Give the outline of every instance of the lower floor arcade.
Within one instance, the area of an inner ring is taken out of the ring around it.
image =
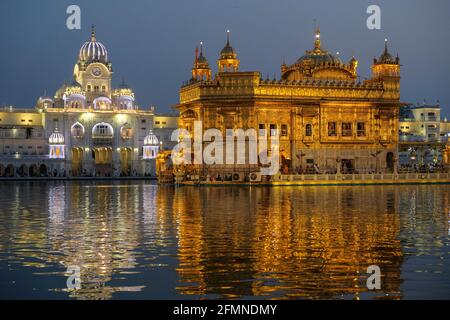
[[[47,157],[38,158],[34,157],[30,159],[18,157],[16,158],[4,158],[0,157],[0,177],[102,177],[106,177],[155,176],[155,160],[149,159],[143,159],[138,155],[133,154],[136,151],[129,147],[123,148],[118,148],[115,153],[112,147],[101,147],[87,148],[75,147],[70,149],[70,155],[65,159],[50,159]]]

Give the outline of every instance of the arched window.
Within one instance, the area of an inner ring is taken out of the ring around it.
[[[85,130],[82,124],[78,122],[71,127],[71,133],[72,137],[79,139],[84,137]]]
[[[113,136],[113,129],[111,125],[107,123],[103,122],[95,125],[92,130],[92,134],[93,138],[112,138]]]
[[[96,98],[93,103],[94,103],[94,108],[97,110],[107,110],[111,108],[111,100],[107,97],[102,96],[97,98]]]

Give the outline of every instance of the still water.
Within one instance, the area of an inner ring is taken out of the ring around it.
[[[75,299],[215,299],[406,299],[431,298],[450,299],[450,185],[418,186],[316,187],[211,187],[164,187],[148,182],[52,182],[0,182],[0,298]],[[367,268],[377,264],[381,270],[381,290],[373,292],[366,288]],[[66,286],[68,266],[79,266],[81,270],[81,289],[72,292]]]

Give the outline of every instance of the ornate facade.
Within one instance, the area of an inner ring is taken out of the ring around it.
[[[93,28],[90,40],[84,43],[80,49],[77,62],[74,69],[72,82],[63,84],[52,97],[45,96],[38,99],[35,109],[29,110],[8,108],[0,112],[0,176],[78,176],[82,175],[97,176],[122,176],[155,174],[155,159],[160,145],[156,136],[152,133],[154,110],[140,110],[136,102],[133,90],[123,81],[119,88],[112,88],[113,69],[106,47],[98,41]]]
[[[323,48],[320,31],[316,30],[314,48],[308,51],[291,65],[283,64],[281,68],[281,79],[263,80],[260,72],[239,72],[240,62],[229,38],[218,59],[218,72],[213,79],[207,76],[199,77],[198,58],[195,62],[191,79],[180,88],[180,102],[176,107],[180,113],[179,126],[193,133],[193,121],[202,121],[204,130],[217,127],[225,137],[226,129],[256,129],[277,130],[280,136],[281,172],[307,172],[317,166],[322,173],[334,173],[346,171],[371,172],[376,171],[394,171],[398,160],[398,120],[400,105],[400,65],[398,57],[394,58],[389,52],[387,41],[382,56],[373,60],[371,78],[362,82],[358,81],[358,61],[353,56],[347,64]],[[250,165],[237,165],[213,166],[195,165],[192,169],[213,172],[250,172],[256,168]],[[210,74],[209,64],[202,52],[202,73]]]

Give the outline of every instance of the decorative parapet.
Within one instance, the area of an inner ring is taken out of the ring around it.
[[[329,80],[319,79],[313,80],[309,79],[297,81],[281,80],[263,80],[259,78],[259,73],[250,73],[242,74],[237,72],[234,77],[219,75],[218,80],[210,81],[192,81],[181,88],[180,93],[180,103],[187,103],[198,100],[202,98],[215,97],[213,98],[230,96],[234,98],[243,97],[241,98],[266,97],[277,99],[299,99],[307,97],[313,99],[333,98],[360,99],[377,99],[400,100],[400,92],[394,88],[387,88],[383,81],[369,81],[361,82],[342,80]],[[254,74],[258,74],[258,77],[254,78]]]

